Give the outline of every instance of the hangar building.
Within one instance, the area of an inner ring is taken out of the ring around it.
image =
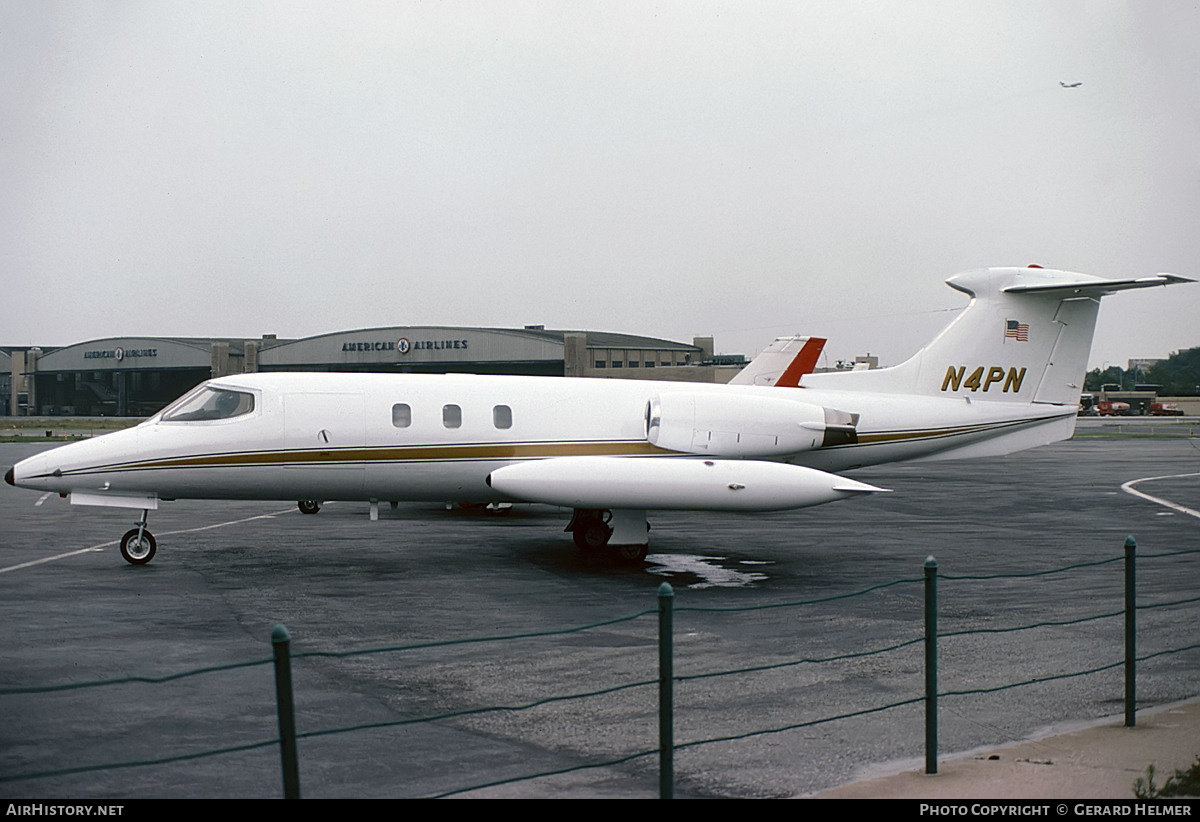
[[[231,374],[264,371],[359,371],[401,373],[464,373],[639,378],[726,383],[745,363],[741,356],[714,358],[712,337],[695,338],[691,344],[618,333],[550,330],[534,325],[520,329],[398,326],[332,333],[292,340],[267,335],[259,339],[211,338],[120,337],[93,340],[58,348],[10,348],[0,352],[0,378],[5,402],[0,408],[7,415],[143,416],[152,414],[202,380]]]

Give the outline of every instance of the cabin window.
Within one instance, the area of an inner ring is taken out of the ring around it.
[[[506,405],[498,405],[493,408],[493,418],[494,426],[498,429],[508,429],[512,427],[512,412],[510,407]]]
[[[406,428],[411,426],[412,422],[412,415],[411,406],[406,403],[398,403],[392,406],[392,423],[394,427],[401,428]]]
[[[461,427],[462,423],[462,412],[460,406],[452,404],[443,405],[443,423],[445,428],[450,429],[456,429]]]
[[[165,412],[162,418],[165,421],[206,421],[227,419],[251,413],[254,409],[254,395],[250,393],[212,386],[204,386],[199,390],[187,396]]]

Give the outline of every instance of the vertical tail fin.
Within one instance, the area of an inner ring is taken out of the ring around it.
[[[798,387],[801,378],[806,374],[812,373],[826,342],[825,338],[802,336],[790,336],[776,339],[731,380],[729,384],[789,387]]]
[[[1073,405],[1078,403],[1101,297],[1122,290],[1192,281],[1169,274],[1133,279],[1111,280],[1075,273],[1030,267],[974,270],[951,278],[946,284],[972,297],[966,309],[927,346],[901,365],[876,371],[810,375],[804,379],[804,386],[939,396],[961,396],[980,400]]]

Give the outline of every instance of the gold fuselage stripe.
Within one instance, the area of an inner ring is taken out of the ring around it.
[[[166,468],[212,467],[258,465],[295,465],[319,463],[362,463],[387,462],[529,459],[568,456],[607,456],[666,455],[675,453],[655,446],[645,441],[622,442],[475,444],[396,447],[392,446],[241,452],[157,459],[107,466],[104,470],[140,470]]]

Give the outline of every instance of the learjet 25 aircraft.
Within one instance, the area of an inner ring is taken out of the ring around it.
[[[121,553],[132,564],[148,563],[157,548],[145,520],[160,501],[178,499],[371,500],[373,513],[379,500],[543,503],[575,509],[568,528],[581,548],[611,547],[618,559],[638,563],[647,555],[647,510],[771,511],[804,507],[885,490],[833,472],[894,461],[1001,455],[1071,437],[1100,299],[1121,290],[1193,281],[1170,274],[1116,280],[1031,267],[975,270],[946,281],[971,299],[965,310],[928,345],[899,366],[875,370],[802,374],[799,378],[738,385],[553,377],[348,373],[258,373],[210,379],[134,428],[56,448],[18,462],[5,476],[10,485],[69,495],[72,503],[141,509],[143,518],[122,540]]]

